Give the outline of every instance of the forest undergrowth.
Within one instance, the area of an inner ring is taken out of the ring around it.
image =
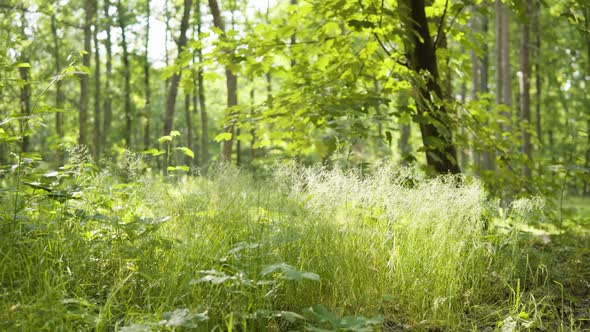
[[[422,178],[417,171],[382,165],[369,175],[293,164],[278,166],[262,179],[230,167],[211,168],[207,176],[180,176],[165,178],[140,174],[132,157],[121,166],[99,169],[82,153],[61,171],[23,171],[19,178],[9,175],[2,180],[0,215],[0,330],[15,331],[186,331],[190,330],[249,331],[402,331],[457,331],[468,330],[496,331],[581,331],[590,329],[590,242],[589,238],[590,212],[583,211],[584,201],[572,201],[561,208],[560,224],[540,198],[517,199],[508,206],[487,197],[479,181],[465,177]]]

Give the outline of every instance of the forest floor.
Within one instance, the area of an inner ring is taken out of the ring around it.
[[[562,317],[562,324],[560,328],[567,330],[579,330],[590,331],[590,197],[570,197],[565,199],[560,212],[554,214],[554,221],[537,224],[528,232],[523,233],[529,235],[531,239],[529,248],[532,257],[539,260],[539,265],[545,264],[551,272],[551,280],[547,282],[552,284],[552,292],[560,294],[555,297],[560,304],[558,312]]]
[[[381,169],[366,177],[334,170],[300,168],[290,165],[261,180],[232,169],[217,169],[206,177],[183,177],[167,179],[113,171],[89,174],[74,166],[60,186],[48,192],[38,183],[21,184],[18,193],[4,190],[0,204],[0,330],[15,331],[58,330],[137,331],[247,331],[404,331],[590,331],[590,198],[569,197],[562,204],[545,204],[538,198],[517,200],[507,212],[494,200],[490,200],[477,180],[458,185],[455,178],[422,179],[410,170]]]

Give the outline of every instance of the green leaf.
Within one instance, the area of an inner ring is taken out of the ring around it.
[[[296,270],[293,266],[283,262],[275,264],[269,265],[264,267],[260,274],[264,276],[274,272],[280,273],[278,277],[280,279],[299,281],[306,279],[315,281],[319,281],[320,279],[319,275],[311,272],[305,272]]]
[[[180,136],[180,132],[175,130],[174,130],[170,132],[170,136],[172,137],[176,137]]]
[[[190,171],[190,167],[185,165],[182,165],[174,167],[177,169],[175,170],[179,170],[187,172]]]
[[[16,63],[14,66],[17,68],[31,68],[31,65],[28,63]]]
[[[216,142],[227,141],[231,140],[232,136],[232,134],[228,132],[223,132],[225,133],[221,133],[216,136],[215,137],[214,139]]]
[[[158,139],[159,142],[161,143],[165,142],[170,141],[172,140],[172,136],[168,135],[164,136],[163,136]]]
[[[176,169],[176,167],[172,166],[168,166],[167,169],[169,171],[175,171]]]
[[[278,317],[281,317],[288,321],[292,323],[299,319],[300,320],[305,320],[305,317],[302,316],[294,312],[286,311],[281,311],[275,315]]]
[[[164,320],[162,323],[165,327],[175,327],[194,328],[198,328],[198,323],[206,321],[209,319],[207,310],[202,313],[192,312],[187,309],[178,309],[166,313],[162,316]]]
[[[192,150],[186,147],[177,147],[176,150],[178,150],[182,152],[185,155],[189,157],[194,159],[194,154]]]

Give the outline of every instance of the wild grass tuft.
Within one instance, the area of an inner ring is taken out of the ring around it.
[[[323,328],[329,330],[376,330],[392,328],[439,329],[467,329],[492,326],[509,315],[509,301],[515,297],[515,276],[521,259],[512,227],[495,227],[490,216],[494,210],[479,182],[456,176],[423,179],[413,170],[382,166],[370,176],[321,168],[307,168],[295,164],[279,167],[269,179],[258,180],[233,168],[220,167],[211,170],[208,177],[185,177],[170,184],[129,171],[135,182],[121,183],[108,172],[77,173],[73,180],[83,185],[74,199],[59,201],[38,199],[32,208],[20,211],[20,217],[30,226],[22,238],[3,237],[0,246],[0,330],[173,330],[179,328],[205,330],[294,330]],[[136,164],[138,159],[129,155],[122,164]]]

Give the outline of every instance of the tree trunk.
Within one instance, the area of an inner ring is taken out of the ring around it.
[[[297,41],[296,37],[296,33],[293,33],[290,37],[290,41],[291,47],[294,47],[296,45]],[[296,61],[294,58],[292,52],[291,55],[291,68],[292,68],[296,65]],[[297,4],[297,0],[290,0],[290,4],[294,6],[298,5]],[[268,16],[268,9],[267,11],[267,18]]]
[[[169,41],[170,27],[170,19],[171,17],[169,9],[169,1],[165,0],[164,5],[165,27],[165,37],[164,41],[165,57],[165,64],[168,68],[170,59],[168,41]],[[165,81],[165,90],[168,91],[169,89],[170,82],[170,78],[168,77]],[[168,136],[168,133],[164,134]],[[201,0],[197,0],[197,2],[199,1]]]
[[[489,82],[489,49],[487,43],[484,43],[482,48],[483,54],[482,58],[480,60],[480,64],[479,68],[480,72],[479,77],[479,82],[480,86],[479,91],[483,94],[487,94],[489,91],[488,80]],[[483,170],[494,171],[495,169],[495,153],[493,149],[486,148],[483,152],[482,157]],[[483,14],[481,22],[481,31],[484,36],[487,36],[489,29],[489,23],[488,19],[487,14]]]
[[[185,98],[184,102],[185,110],[185,119],[187,128],[186,139],[186,147],[193,151],[194,151],[193,140],[193,124],[191,110],[191,97],[190,93],[185,93]],[[187,158],[186,161],[187,161],[187,165],[191,165],[192,161]]]
[[[232,107],[237,105],[237,77],[227,65],[225,70],[226,78],[227,100],[227,107],[230,113],[232,111]],[[231,162],[232,147],[234,138],[234,129],[233,120],[228,123],[224,124],[224,132],[228,133],[231,135],[229,139],[223,142],[222,155],[222,160],[226,162]],[[217,0],[208,0],[208,1],[213,19],[214,26],[222,31],[222,38],[225,38],[225,24],[221,15]],[[225,53],[232,53],[234,49],[226,48]]]
[[[203,173],[206,173],[207,166],[209,161],[208,138],[208,117],[206,108],[204,87],[203,70],[200,66],[197,71],[198,95],[199,106],[201,117],[201,148],[200,159]],[[197,35],[200,37],[202,25],[200,1],[196,1],[197,31]],[[199,47],[197,51],[197,60],[200,64],[202,61],[202,51]]]
[[[60,73],[62,69],[61,66],[60,41],[57,32],[57,19],[55,13],[51,17],[51,27],[53,42],[54,50],[54,58],[55,72]],[[63,88],[63,80],[58,80],[55,85],[56,89],[55,104],[57,109],[63,109],[65,99],[62,88]],[[60,141],[63,141],[64,136],[63,119],[63,112],[55,112],[55,127],[56,133]],[[63,163],[63,153],[59,150],[57,154],[58,163],[61,164]]]
[[[87,145],[87,123],[89,99],[88,86],[88,75],[80,75],[80,94],[79,117],[79,128],[78,145]],[[86,0],[85,3],[84,42],[84,50],[85,52],[82,57],[82,64],[88,68],[90,67],[91,47],[91,33],[92,17],[94,13],[93,4],[94,6],[93,0]]]
[[[132,138],[133,130],[132,126],[133,118],[131,107],[131,98],[129,53],[128,48],[126,32],[126,14],[122,5],[121,0],[119,0],[118,3],[119,25],[121,32],[121,44],[123,52],[123,56],[122,60],[123,64],[124,84],[124,101],[125,127],[125,132],[124,136],[126,148],[131,148],[132,144]]]
[[[401,16],[405,18],[407,30],[406,35],[412,43],[407,51],[410,68],[417,73],[429,72],[425,85],[419,84],[416,105],[420,117],[419,121],[422,138],[426,153],[427,164],[440,174],[449,173],[461,173],[457,161],[457,152],[452,140],[452,130],[449,124],[449,117],[443,103],[444,99],[439,77],[436,55],[429,29],[425,11],[425,5],[424,0],[403,0],[398,3],[402,11]]]
[[[111,99],[113,96],[111,89],[112,67],[112,53],[111,30],[111,18],[109,13],[110,5],[110,0],[104,0],[103,10],[105,18],[105,26],[106,38],[105,42],[106,56],[105,90],[106,99],[104,97],[103,112],[103,129],[101,146],[106,149],[109,142],[108,138],[110,131],[112,119],[112,110]]]
[[[510,131],[512,113],[510,109],[512,105],[512,90],[511,77],[512,79],[510,56],[510,36],[509,11],[506,4],[500,3],[501,17],[502,34],[501,57],[502,85],[502,102],[507,108],[505,115],[509,120],[509,124],[506,129],[506,131]]]
[[[144,149],[148,149],[150,145],[150,129],[151,107],[150,75],[149,48],[149,42],[151,10],[150,9],[150,0],[146,0],[146,8],[147,22],[145,44],[144,71],[144,83],[145,105],[143,113],[144,117],[144,124],[143,143]]]
[[[480,60],[474,50],[470,50],[470,56],[472,67],[471,74],[472,72],[471,83],[471,94],[470,99],[474,101],[479,99],[480,80],[481,68],[480,70],[481,65]],[[485,167],[482,162],[482,155],[478,149],[473,149],[472,152],[473,165],[476,173],[478,174],[481,169]],[[475,17],[471,18],[470,27],[473,31],[478,31],[479,29],[475,15],[476,15],[474,11],[473,16]],[[470,134],[470,138],[473,143],[474,148],[477,143],[473,142],[476,138],[471,135]]]
[[[173,128],[174,117],[176,101],[176,98],[178,94],[178,88],[180,81],[182,71],[178,70],[173,75],[170,81],[169,89],[166,101],[166,110],[164,122],[164,135],[169,135]],[[192,4],[192,0],[184,0],[183,14],[180,29],[180,34],[177,45],[178,47],[178,59],[181,55],[187,42],[186,32],[188,28],[191,8]],[[167,175],[168,160],[169,156],[165,155],[164,174]]]
[[[586,130],[587,136],[587,144],[585,156],[585,162],[584,164],[587,172],[590,167],[590,118],[587,122],[587,126]],[[586,45],[587,57],[587,67],[588,75],[590,75],[590,36],[587,34],[585,34]],[[590,8],[586,8],[584,12],[585,24],[585,29],[587,32],[590,27]],[[583,191],[585,195],[590,194],[590,191],[588,187],[588,179],[584,183]],[[586,102],[588,105],[590,101],[586,95]]]
[[[520,27],[521,38],[520,39],[520,64],[521,74],[519,88],[520,86],[520,108],[521,114],[520,118],[522,127],[522,153],[528,158],[523,165],[523,175],[529,180],[532,176],[531,165],[533,161],[530,128],[531,121],[530,100],[530,81],[531,69],[529,55],[529,42],[530,44],[529,32],[530,26],[528,21],[525,21]],[[532,10],[530,0],[524,0],[527,14]]]
[[[24,67],[19,67],[19,74],[22,81],[22,86],[20,89],[20,112],[22,117],[26,117],[31,116],[31,92],[30,67]],[[30,140],[28,130],[28,122],[23,118],[20,122],[20,132],[22,136],[21,148],[22,152],[28,152],[29,150]],[[26,27],[27,21],[24,9],[21,13],[21,28],[22,38],[26,40]],[[20,61],[24,64],[29,62],[28,56],[25,54],[29,51],[21,48],[21,56]]]
[[[536,135],[540,145],[543,146],[543,140],[541,122],[542,118],[541,109],[542,87],[542,78],[540,66],[541,56],[541,6],[541,0],[535,0],[535,10],[533,18],[534,19],[533,26],[535,38],[534,64],[535,78],[535,106],[536,122],[535,120]]]
[[[100,107],[101,95],[100,72],[100,57],[98,37],[99,23],[98,6],[95,6],[95,20],[93,38],[94,44],[95,70],[95,74],[94,81],[95,85],[94,90],[94,113],[93,136],[93,154],[96,161],[99,161],[100,157],[101,147],[100,142],[101,144],[101,112]]]
[[[400,155],[400,164],[403,166],[408,166],[414,159],[412,152],[412,148],[410,144],[411,132],[411,123],[400,123],[400,137],[398,143],[398,148]],[[401,91],[398,96],[398,106],[403,113],[410,114],[410,110],[409,103],[410,92]]]

